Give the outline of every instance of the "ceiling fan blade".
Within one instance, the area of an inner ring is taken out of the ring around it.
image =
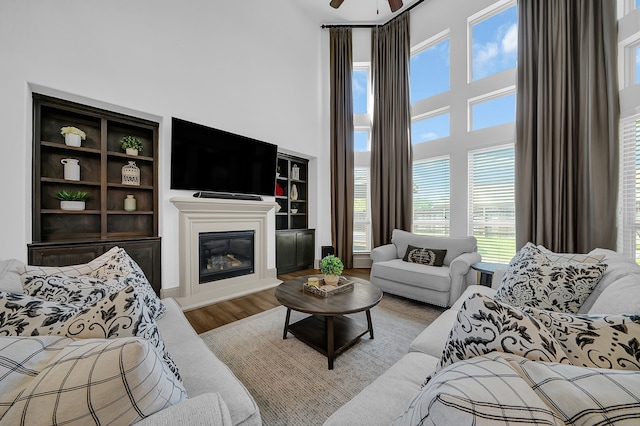
[[[392,12],[395,12],[400,9],[403,5],[403,4],[402,0],[388,0],[390,8]]]
[[[330,6],[336,9],[340,7],[344,0],[331,0],[329,4],[330,4]]]

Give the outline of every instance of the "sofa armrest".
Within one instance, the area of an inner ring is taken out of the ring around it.
[[[387,244],[375,248],[371,250],[370,256],[371,260],[375,263],[376,262],[392,260],[397,258],[397,250],[395,244]]]
[[[189,399],[160,411],[136,423],[135,426],[171,426],[175,425],[198,426],[212,425],[229,426],[233,425],[228,408],[221,396],[217,393],[206,393],[190,399]]]
[[[451,280],[451,287],[449,297],[449,306],[451,306],[460,296],[464,291],[469,283],[467,281],[471,269],[471,265],[481,261],[482,259],[481,255],[477,252],[468,252],[462,254],[454,259],[452,261],[449,266],[449,272]],[[475,279],[471,284],[476,284]]]

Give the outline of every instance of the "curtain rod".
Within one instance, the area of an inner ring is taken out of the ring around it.
[[[322,29],[329,28],[341,28],[345,27],[352,28],[373,28],[385,25],[392,21],[394,19],[403,14],[408,12],[426,0],[419,0],[413,4],[403,11],[383,24],[356,24],[352,25],[346,24],[322,24],[321,27]]]

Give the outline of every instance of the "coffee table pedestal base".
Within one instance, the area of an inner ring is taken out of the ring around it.
[[[363,336],[369,332],[371,340],[374,337],[370,311],[366,309],[367,323],[368,323],[366,328],[356,320],[342,315],[331,316],[317,315],[312,315],[289,326],[290,312],[288,308],[284,328],[283,339],[286,339],[288,332],[295,336],[296,338],[324,355],[328,357],[328,369],[333,369],[333,364],[335,357],[358,341]]]

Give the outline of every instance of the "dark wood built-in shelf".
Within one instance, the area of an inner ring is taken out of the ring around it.
[[[125,248],[141,267],[156,289],[160,290],[160,239],[158,235],[158,123],[151,121],[41,95],[33,94],[33,243],[28,245],[30,263],[44,265],[63,265],[88,261],[115,245]],[[61,210],[55,195],[59,190],[87,191],[90,197],[83,211]],[[67,146],[59,130],[66,126],[75,126],[87,134],[80,147]],[[130,156],[120,148],[120,141],[125,134],[135,136],[142,141],[144,155]],[[121,169],[133,160],[140,169],[140,185],[125,185],[121,183]],[[65,158],[78,158],[80,167],[80,181],[64,180],[64,167],[60,160]],[[138,211],[124,211],[124,200],[129,193],[135,195]]]

